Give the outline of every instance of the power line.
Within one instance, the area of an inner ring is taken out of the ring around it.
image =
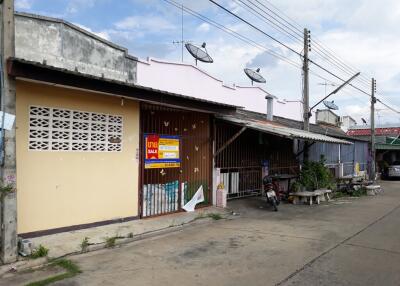
[[[278,58],[283,61],[290,64],[295,67],[301,69],[301,65],[282,55],[264,46],[245,36],[207,17],[191,9],[176,2],[172,0],[163,0],[173,6],[181,10],[183,8],[184,11],[193,16],[207,23],[236,38],[250,45],[266,52],[273,56]]]
[[[400,114],[400,111],[397,110],[385,103],[380,100],[381,99],[376,98],[377,101],[392,111],[398,114]]]
[[[268,17],[272,19],[277,23],[279,23],[283,28],[284,26],[285,31],[290,31],[290,33],[295,35],[298,40],[299,38],[301,42],[302,40],[303,35],[300,31],[300,33],[296,30],[294,30],[289,26],[282,22],[272,15],[266,11],[261,8],[252,1],[251,0],[247,0],[247,2],[263,12],[264,14],[270,16]],[[263,3],[257,0],[255,1],[261,5],[261,6],[265,6]],[[267,19],[272,22],[272,20]],[[242,2],[244,1],[239,1]]]
[[[221,24],[199,13],[172,0],[163,0],[166,2],[174,6],[180,10],[184,9],[184,11],[201,20],[210,24],[215,27],[232,36],[252,46],[262,50],[266,52],[299,69],[302,69],[301,65],[282,55],[277,53],[272,50],[237,32],[232,30]],[[319,68],[323,70],[332,76],[344,82],[345,80],[338,76],[319,64],[311,60],[308,60],[312,63]],[[378,101],[389,109],[398,114],[400,114],[400,112],[395,109],[377,98],[377,102]],[[332,82],[328,79],[315,72],[310,70],[310,73],[324,80]],[[370,96],[370,94],[353,85],[354,84],[348,84],[367,96]],[[301,54],[294,51],[297,54],[302,58]],[[252,28],[253,25],[249,23]],[[255,29],[259,30],[256,26]],[[214,1],[209,0],[213,3]]]
[[[290,38],[296,42],[301,42],[301,40],[297,37],[299,36],[294,35],[278,25],[274,22],[269,19],[257,11],[246,3],[241,0],[234,0],[236,3],[245,9],[252,14],[266,23],[272,27],[276,30],[280,32],[282,32],[289,38]]]
[[[292,18],[290,17],[285,13],[277,7],[267,0],[263,1],[266,2],[274,9],[279,12],[279,13],[275,12],[266,5],[261,3],[260,1],[256,0],[259,3],[265,8],[281,19],[286,23],[295,29],[301,34],[302,32],[302,26]],[[349,69],[350,69],[352,74],[357,73],[358,69],[353,67],[335,55],[334,55],[332,50],[331,50],[325,46],[315,37],[312,37],[316,40],[313,40],[316,46],[319,46],[319,48],[316,47],[314,48],[318,49],[328,57],[330,57],[334,59],[345,67]],[[355,79],[359,81],[361,77],[362,79],[363,77],[364,81],[369,82],[369,78],[368,78],[361,74],[360,78]]]
[[[255,29],[269,38],[273,40],[286,48],[292,52],[300,56],[300,57],[304,57],[301,54],[282,42],[254,25],[248,21],[244,19],[235,13],[226,8],[213,0],[208,0],[212,3],[236,18],[240,20]],[[321,69],[340,80],[344,82],[346,81],[340,77],[327,69],[321,65],[310,59],[308,59],[309,61]],[[353,84],[349,84],[349,85],[363,93],[367,94],[369,94],[358,87]]]
[[[249,22],[231,11],[213,0],[208,0],[211,2],[215,5],[219,7],[231,15],[235,17],[253,28],[266,36],[272,40],[278,43],[297,55],[301,56],[301,54],[292,48],[287,45],[276,38],[265,32]]]
[[[332,55],[330,55],[321,48],[317,47],[319,46],[323,47],[318,42],[314,41],[316,45],[314,48],[315,52],[321,56],[324,59],[330,62],[335,67],[349,75],[352,75],[358,72],[351,68],[350,69],[343,64]],[[285,23],[290,25],[291,23],[287,21],[272,10],[267,6],[258,0],[254,0],[266,9],[281,19],[285,22],[283,23],[275,17],[250,0],[246,0],[250,3],[264,13],[273,19],[278,23],[283,26],[287,29],[289,29],[297,35],[296,40],[301,34],[301,30],[292,25],[296,30],[295,30],[287,25]],[[262,15],[253,8],[244,3],[246,6],[262,16],[263,18],[272,23],[274,23],[266,17]],[[287,33],[290,34],[294,39],[294,35],[283,28],[282,28],[286,34]],[[369,84],[362,81],[363,80],[358,78],[356,79],[364,84]],[[243,3],[243,1],[239,0],[239,1]]]

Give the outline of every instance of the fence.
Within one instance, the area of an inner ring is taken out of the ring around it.
[[[215,157],[215,166],[221,170],[221,180],[228,191],[228,199],[257,195],[261,192],[262,185],[263,168],[266,164],[269,174],[298,174],[299,166],[293,153],[293,141],[291,140],[276,136],[262,133],[257,131],[249,129],[245,131],[221,152]],[[215,138],[216,142],[216,151],[220,148],[242,128],[225,122],[217,121]]]

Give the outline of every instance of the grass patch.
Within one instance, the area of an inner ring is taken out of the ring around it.
[[[367,192],[365,188],[360,188],[360,189],[349,191],[337,191],[333,194],[332,198],[335,199],[350,197],[359,197],[366,196],[367,194]]]
[[[82,272],[79,267],[79,266],[72,262],[72,261],[65,259],[54,260],[50,265],[53,266],[58,266],[66,270],[66,273],[56,275],[45,279],[27,284],[25,285],[28,286],[45,286],[50,284],[67,278],[71,278]]]
[[[117,239],[121,239],[126,238],[117,234],[116,236],[110,237],[106,237],[105,240],[105,246],[106,248],[110,248],[114,247]]]
[[[217,213],[210,213],[206,215],[208,216],[206,217],[212,218],[214,220],[219,220],[223,218],[221,214]]]
[[[113,237],[107,237],[105,241],[105,247],[110,248],[114,247],[115,245],[115,244],[117,237],[115,236]]]
[[[48,249],[42,245],[38,245],[40,246],[34,250],[30,256],[30,258],[35,259],[42,257],[46,257],[48,254],[49,253],[49,249]]]

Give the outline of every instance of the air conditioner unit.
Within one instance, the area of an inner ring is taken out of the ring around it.
[[[32,251],[34,247],[32,241],[28,239],[21,239],[20,237],[19,244],[19,254],[25,257],[26,256],[28,256],[32,254]]]

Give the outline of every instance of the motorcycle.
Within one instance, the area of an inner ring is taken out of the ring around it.
[[[280,204],[280,200],[278,197],[276,192],[280,189],[278,187],[278,190],[272,179],[267,176],[266,175],[263,179],[263,196],[266,197],[267,202],[273,207],[274,211],[278,211],[278,207],[276,207]]]

